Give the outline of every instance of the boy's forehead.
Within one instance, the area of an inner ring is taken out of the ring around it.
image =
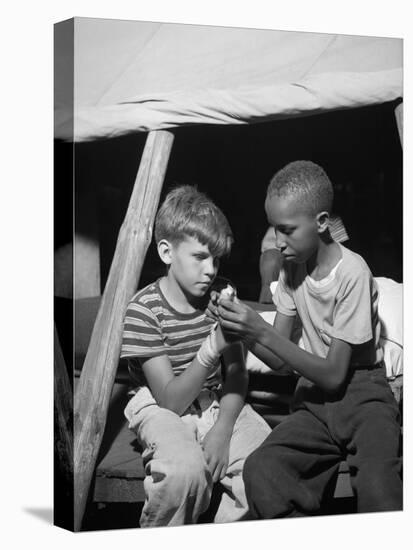
[[[295,214],[297,210],[295,206],[293,201],[286,197],[272,196],[271,198],[267,198],[265,204],[265,210],[269,219],[277,218],[281,218],[288,217]]]
[[[185,246],[185,248],[189,248],[194,249],[205,252],[209,252],[209,248],[207,244],[204,244],[200,242],[198,238],[193,236],[187,235],[185,235],[183,239],[180,242],[180,244]]]
[[[267,198],[265,204],[265,209],[269,223],[272,225],[286,225],[296,223],[299,218],[306,217],[309,215],[298,202],[297,198],[291,197],[286,197],[272,196],[271,198]]]

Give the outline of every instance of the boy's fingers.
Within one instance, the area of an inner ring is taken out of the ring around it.
[[[210,318],[214,320],[217,320],[218,318],[218,313],[216,311],[216,308],[214,308],[215,311],[213,311],[209,309],[205,310],[205,315]]]
[[[222,472],[223,466],[219,461],[216,465],[214,473],[213,478],[214,483],[218,482],[223,477]]]
[[[237,324],[227,320],[221,319],[220,323],[221,325],[224,329],[226,334],[239,338],[240,330],[240,326]]]
[[[219,478],[219,480],[221,480],[225,477],[227,469],[227,464],[224,464],[222,467]]]
[[[236,322],[239,321],[239,313],[222,307],[221,308],[221,304],[218,308],[218,314],[220,318],[220,320],[232,321]]]
[[[216,291],[212,290],[210,294],[210,298],[212,302],[213,303],[215,304],[217,302],[219,295]]]
[[[219,300],[219,306],[222,306],[226,308],[227,309],[236,311],[239,309],[239,305],[242,303],[239,300],[236,302],[232,300],[228,300],[227,298],[223,298]]]

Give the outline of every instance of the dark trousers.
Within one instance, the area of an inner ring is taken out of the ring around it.
[[[313,385],[298,384],[295,396],[292,414],[277,426],[259,448],[246,459],[243,476],[250,512],[253,518],[292,517],[317,514],[327,489],[336,478],[340,461],[346,459],[350,469],[352,487],[356,495],[358,512],[394,511],[402,509],[402,491],[400,445],[400,427],[398,407],[385,376],[385,367],[373,367],[369,369],[352,371],[343,394],[332,397]]]

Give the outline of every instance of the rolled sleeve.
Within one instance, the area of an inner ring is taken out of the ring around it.
[[[290,316],[295,316],[297,312],[296,306],[290,289],[288,283],[288,275],[284,267],[280,272],[279,280],[273,297],[273,301],[276,307],[277,311],[285,315]]]

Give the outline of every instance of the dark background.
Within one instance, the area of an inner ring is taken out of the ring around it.
[[[210,196],[225,213],[233,230],[235,241],[230,258],[221,265],[220,273],[234,281],[241,298],[257,300],[260,288],[258,265],[261,241],[268,225],[263,206],[268,183],[274,173],[289,161],[301,159],[311,160],[323,166],[333,183],[335,193],[334,212],[342,217],[350,239],[346,246],[363,255],[375,276],[386,276],[402,282],[402,151],[394,114],[395,102],[375,106],[327,113],[318,115],[257,124],[233,126],[197,126],[174,129],[175,138],[162,192],[161,201],[172,186],[179,184],[193,184]],[[119,138],[76,144],[74,151],[75,206],[81,204],[83,196],[91,189],[97,198],[101,253],[102,290],[108,274],[120,226],[124,218],[147,135],[140,133]],[[147,255],[139,284],[140,288],[164,272],[153,242]],[[87,231],[88,216],[76,208],[76,229]],[[64,156],[64,151],[74,145],[59,143],[57,153]],[[56,246],[72,236],[57,237]]]

